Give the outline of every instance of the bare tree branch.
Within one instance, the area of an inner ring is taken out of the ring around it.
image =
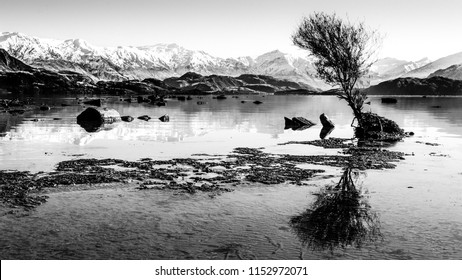
[[[340,87],[342,91],[338,95],[339,99],[344,99],[352,109],[355,117],[358,121],[359,126],[361,126],[361,117],[363,105],[367,97],[366,95],[355,88],[357,82],[367,73],[369,68],[374,61],[374,56],[378,47],[380,39],[376,31],[369,31],[362,22],[354,24],[341,19],[334,14],[330,15],[321,12],[317,12],[303,19],[297,30],[292,36],[292,40],[295,45],[310,52],[310,54],[316,58],[314,65],[319,77],[329,84]]]

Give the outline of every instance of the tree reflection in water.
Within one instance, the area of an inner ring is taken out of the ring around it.
[[[383,239],[380,230],[380,225],[377,214],[372,211],[362,191],[356,187],[360,173],[348,167],[344,172],[340,180],[337,185],[324,187],[317,195],[316,199],[310,208],[300,215],[292,217],[290,223],[292,227],[304,245],[314,250],[319,249],[323,250],[328,249],[332,250],[338,247],[354,246],[358,248],[365,242],[373,242]]]

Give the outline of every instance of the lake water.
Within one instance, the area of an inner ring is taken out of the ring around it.
[[[71,190],[51,193],[47,202],[23,217],[8,215],[0,217],[0,254],[1,258],[122,259],[221,259],[225,258],[296,259],[301,257],[308,259],[462,259],[462,98],[437,98],[401,97],[396,104],[381,104],[379,97],[373,97],[367,109],[393,120],[407,131],[413,131],[416,135],[396,144],[389,149],[410,154],[392,170],[368,171],[362,175],[362,187],[366,192],[370,210],[377,214],[383,239],[365,244],[360,248],[349,247],[326,250],[312,250],[304,246],[289,224],[290,218],[305,211],[314,200],[318,191],[327,184],[338,181],[341,169],[320,167],[337,176],[331,180],[321,176],[314,178],[310,186],[243,184],[236,187],[235,191],[211,198],[206,194],[180,195],[160,190],[139,191],[132,185],[119,185],[111,189]],[[125,115],[137,116],[148,115],[153,118],[147,122],[140,120],[108,126],[95,133],[88,133],[74,121],[83,108],[79,105],[67,107],[56,106],[49,111],[28,112],[20,116],[0,115],[0,169],[51,171],[57,162],[77,158],[116,158],[134,160],[142,158],[165,159],[188,157],[195,153],[227,154],[237,147],[261,147],[268,153],[311,154],[336,154],[338,150],[329,150],[307,145],[277,145],[289,141],[319,140],[320,124],[303,131],[284,130],[284,117],[302,116],[318,123],[321,112],[327,114],[337,126],[329,137],[352,137],[351,112],[344,102],[334,97],[310,96],[243,96],[221,100],[205,97],[188,101],[169,100],[165,108],[146,104],[124,103],[112,98],[107,105]],[[169,113],[170,122],[163,123],[156,118]],[[250,102],[257,99],[264,102],[259,105]],[[67,99],[67,103],[75,103],[76,99]],[[45,101],[60,104],[64,101]]]

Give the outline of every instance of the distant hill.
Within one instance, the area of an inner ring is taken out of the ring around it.
[[[206,76],[214,75],[231,76],[237,76],[247,74],[271,76],[277,79],[290,80],[318,90],[328,90],[333,87],[318,78],[314,65],[315,59],[309,55],[308,51],[297,49],[287,52],[276,50],[265,53],[255,57],[222,58],[213,56],[203,51],[197,50],[190,50],[176,44],[158,44],[146,46],[139,46],[97,47],[81,39],[56,40],[38,38],[15,32],[2,32],[0,36],[0,46],[14,56],[31,66],[56,71],[71,71],[86,75],[94,80],[112,81],[139,80],[154,78],[162,80],[171,77],[178,77],[189,72],[193,72]],[[417,70],[430,62],[427,58],[417,61],[408,61],[391,58],[383,58],[373,64],[367,77],[363,79],[364,84],[376,84],[385,80],[393,79]],[[437,68],[422,77],[427,76]]]
[[[462,64],[456,64],[458,65],[453,65],[445,69],[441,69],[434,72],[429,75],[429,77],[433,77],[438,76],[456,80],[462,80]]]
[[[462,95],[462,81],[449,79],[442,77],[434,77],[425,79],[415,78],[400,78],[383,82],[375,86],[373,86],[365,90],[368,94],[373,95],[443,95]]]
[[[129,46],[107,47],[98,47],[80,39],[58,40],[38,38],[15,32],[3,32],[0,36],[0,48],[3,48],[12,55],[32,66],[57,71],[68,70],[88,75],[91,79],[118,81],[135,79],[142,80],[148,78],[164,79],[174,76],[180,76],[188,72],[194,72],[205,76],[210,75],[237,76],[244,74],[249,74],[273,76],[278,79],[289,79],[312,87],[326,89],[331,87],[316,77],[312,58],[305,52],[284,53],[277,50],[263,54],[255,58],[248,57],[228,58],[215,57],[203,51],[189,50],[176,44],[160,44],[135,47]]]
[[[163,94],[170,93],[193,94],[228,93],[239,94],[244,93],[248,94],[271,93],[304,89],[304,90],[317,91],[316,89],[303,84],[287,80],[278,79],[265,75],[245,74],[235,77],[220,75],[211,75],[205,76],[192,72],[188,72],[179,77],[172,77],[162,80],[151,78],[142,80],[102,81],[97,81],[85,64],[82,64],[59,60],[53,62],[72,70],[62,70],[61,67],[55,68],[50,66],[44,67],[32,67],[15,58],[4,50],[0,48],[0,88],[15,92],[54,92],[79,91],[95,93],[105,93],[114,95],[121,94]]]
[[[432,62],[421,67],[411,71],[403,75],[403,77],[404,77],[426,78],[427,77],[434,72],[441,69],[445,69],[453,65],[460,64],[462,64],[462,52],[458,53],[444,57]]]

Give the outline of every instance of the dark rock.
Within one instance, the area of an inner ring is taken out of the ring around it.
[[[292,128],[292,120],[286,117],[284,117],[285,123],[285,128],[283,129],[288,129]]]
[[[169,115],[167,114],[164,115],[159,118],[159,120],[162,122],[169,122]]]
[[[295,117],[291,119],[284,117],[285,121],[285,129],[300,130],[304,130],[311,127],[311,126],[315,125],[314,123],[302,117]]]
[[[131,122],[135,119],[133,117],[129,116],[122,116],[121,119],[122,121],[127,122]]]
[[[191,96],[187,96],[186,100],[192,100],[193,98]]]
[[[139,116],[138,119],[146,121],[148,121],[152,118],[146,115],[142,115],[144,116]]]
[[[51,109],[48,105],[41,105],[40,108],[41,111],[47,111]]]
[[[176,98],[180,101],[185,101],[186,99],[186,97],[184,96],[179,96]]]
[[[155,104],[158,106],[166,106],[166,102],[164,101],[159,101]]]
[[[218,100],[223,100],[228,98],[224,95],[220,95],[215,98]]]
[[[386,141],[397,141],[401,139],[406,136],[403,129],[402,129],[393,121],[377,115],[378,114],[370,113],[372,112],[362,113],[362,120],[361,122],[363,126],[362,128],[357,128],[355,132],[356,136],[361,139],[369,140]]]
[[[398,102],[396,98],[387,97],[383,97],[381,100],[382,103],[389,104],[394,104]]]
[[[203,101],[199,101],[198,100],[197,105],[203,105],[207,103]]]
[[[116,122],[121,121],[120,114],[116,110],[110,109],[104,108],[106,109],[94,108],[90,107],[77,116],[77,123],[82,127],[88,132],[95,132],[99,130],[104,124],[110,124]]]
[[[324,113],[320,115],[320,119],[321,123],[323,126],[324,127],[335,127],[334,123],[324,114]]]
[[[257,100],[253,102],[253,103],[258,105],[264,103],[261,101]]]

